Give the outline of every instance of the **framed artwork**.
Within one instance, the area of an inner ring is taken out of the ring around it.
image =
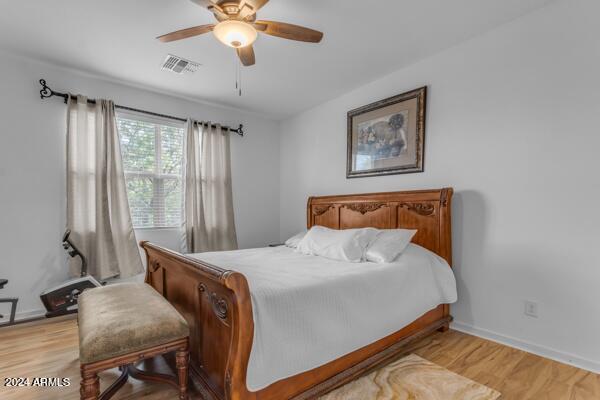
[[[418,89],[364,106],[348,112],[347,153],[347,178],[351,178],[408,173],[423,172],[426,106],[426,86]]]

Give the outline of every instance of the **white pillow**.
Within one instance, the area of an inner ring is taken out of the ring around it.
[[[320,226],[313,226],[299,243],[296,251],[304,254],[321,256],[327,258],[341,261],[354,262],[359,262],[364,261],[365,250],[377,235],[379,230],[373,228],[338,230],[331,229]]]
[[[305,229],[304,231],[300,232],[297,234],[291,237],[287,240],[285,242],[285,246],[292,248],[297,248],[301,240],[303,239],[307,232]]]
[[[366,260],[369,261],[379,263],[389,263],[395,260],[409,244],[418,230],[396,229],[390,229],[388,230],[380,230],[379,234],[366,250]]]

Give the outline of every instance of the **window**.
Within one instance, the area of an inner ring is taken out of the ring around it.
[[[183,174],[183,143],[184,127],[182,123],[132,114],[119,113],[117,117],[117,124],[121,141],[121,146],[127,190],[132,220],[134,228],[157,228],[180,227],[182,222],[183,190],[182,178]]]

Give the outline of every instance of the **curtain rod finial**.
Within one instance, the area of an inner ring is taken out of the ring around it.
[[[39,82],[42,86],[42,88],[40,91],[40,98],[43,99],[51,97],[54,95],[53,91],[49,88],[45,80],[44,79],[40,79]]]

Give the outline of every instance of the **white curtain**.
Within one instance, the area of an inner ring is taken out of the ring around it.
[[[114,105],[111,101],[97,100],[96,104],[88,104],[86,97],[78,96],[76,100],[69,100],[67,126],[67,226],[72,232],[73,241],[87,258],[89,273],[99,279],[105,279],[113,277],[129,277],[144,272],[132,224],[128,202],[118,133],[116,123]],[[79,275],[79,261],[71,262],[71,274]]]
[[[229,132],[222,130],[218,124],[214,128],[210,122],[205,123],[187,120],[185,175],[185,249],[192,253],[229,250],[237,249],[237,242],[234,217],[231,178],[230,143]]]

